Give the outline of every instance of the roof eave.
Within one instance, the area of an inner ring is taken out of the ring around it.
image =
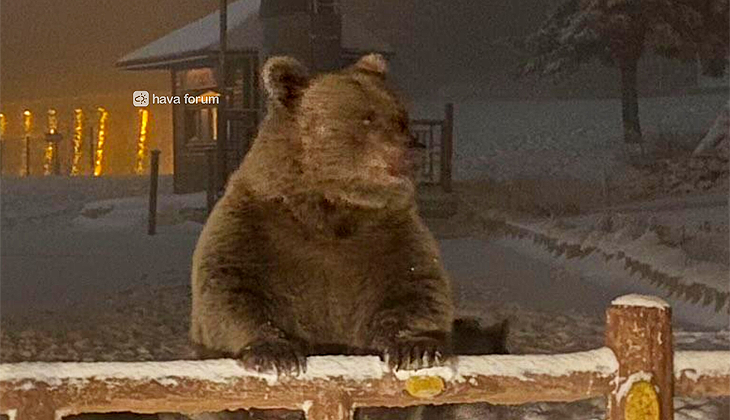
[[[156,57],[139,59],[127,60],[122,59],[116,63],[116,67],[131,71],[144,70],[167,70],[172,68],[206,60],[216,59],[219,53],[218,50],[200,50],[160,57]],[[257,50],[233,50],[228,53],[240,54],[243,53],[257,53]]]
[[[385,50],[372,49],[350,48],[343,48],[343,55],[353,57],[353,56],[358,57],[373,53],[382,55],[386,58],[391,58],[395,56],[395,52],[391,49]]]

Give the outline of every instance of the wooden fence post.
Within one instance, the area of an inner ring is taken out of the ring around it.
[[[667,303],[656,297],[636,295],[627,295],[614,300],[611,307],[607,310],[606,345],[613,350],[619,363],[619,368],[614,390],[608,398],[608,420],[673,420],[673,360],[671,314],[671,309]]]
[[[158,190],[159,159],[160,154],[160,150],[153,150],[151,153],[150,176],[149,210],[148,221],[148,235],[155,235],[156,231],[157,194]]]
[[[607,171],[604,167],[602,170],[602,190],[604,201],[604,206],[608,208],[611,204],[610,189],[610,180]]]
[[[307,420],[353,420],[355,410],[349,397],[345,394],[323,395],[316,401],[311,402],[305,409],[305,415]]]
[[[453,103],[447,103],[445,106],[445,116],[442,128],[442,132],[440,146],[440,161],[441,165],[440,170],[440,183],[445,192],[452,192],[452,166],[453,144],[453,130],[454,120]]]
[[[30,162],[30,136],[26,135],[25,138],[24,146],[25,150],[25,163],[24,161],[25,169],[25,175],[26,177],[31,175]]]

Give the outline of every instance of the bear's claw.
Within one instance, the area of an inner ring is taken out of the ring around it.
[[[394,370],[413,370],[437,366],[441,366],[445,360],[447,349],[443,341],[430,337],[409,337],[411,338],[396,339],[383,351],[383,357],[386,363]]]
[[[305,353],[302,348],[286,340],[279,340],[275,341],[264,341],[251,344],[242,350],[239,358],[241,363],[246,369],[253,370],[260,373],[272,372],[276,372],[278,376],[284,375],[297,376],[302,373],[306,373],[306,360]]]

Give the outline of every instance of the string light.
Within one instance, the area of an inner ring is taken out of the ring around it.
[[[144,172],[144,165],[146,161],[147,151],[147,129],[149,117],[149,110],[140,108],[138,112],[139,114],[139,134],[137,146],[135,173],[141,176]]]
[[[28,171],[29,169],[26,163],[27,163],[29,158],[28,152],[28,147],[32,130],[32,126],[33,120],[32,114],[30,110],[27,109],[23,111],[23,129],[26,145],[22,149],[21,155],[23,164],[21,166],[21,170],[20,172],[21,176],[25,176],[29,175]]]
[[[74,148],[71,172],[71,176],[78,176],[80,173],[80,165],[82,154],[83,125],[84,119],[83,110],[79,108],[74,110],[74,123],[73,146]]]
[[[49,175],[53,172],[53,168],[55,149],[55,145],[53,141],[47,141],[44,154],[44,175]],[[47,129],[49,134],[53,134],[57,133],[58,123],[56,110],[51,108],[47,113]]]
[[[23,124],[24,134],[28,136],[29,136],[32,130],[32,115],[31,111],[26,109],[23,113]]]
[[[99,114],[99,122],[95,155],[94,176],[100,176],[102,173],[103,152],[107,134],[107,124],[109,116],[109,112],[102,107],[98,107],[97,110]]]
[[[7,119],[5,114],[4,113],[0,113],[0,139],[4,138],[7,128]]]

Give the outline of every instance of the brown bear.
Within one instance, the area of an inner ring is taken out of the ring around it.
[[[372,54],[343,70],[310,78],[297,60],[283,56],[269,59],[262,70],[262,80],[268,96],[267,113],[250,151],[228,182],[225,193],[213,209],[199,239],[193,256],[191,338],[207,355],[239,358],[247,368],[293,375],[306,368],[306,356],[318,354],[380,354],[394,369],[411,369],[439,364],[448,353],[454,312],[450,282],[442,266],[436,242],[417,213],[408,154],[408,114],[386,81],[387,65],[381,56]]]

